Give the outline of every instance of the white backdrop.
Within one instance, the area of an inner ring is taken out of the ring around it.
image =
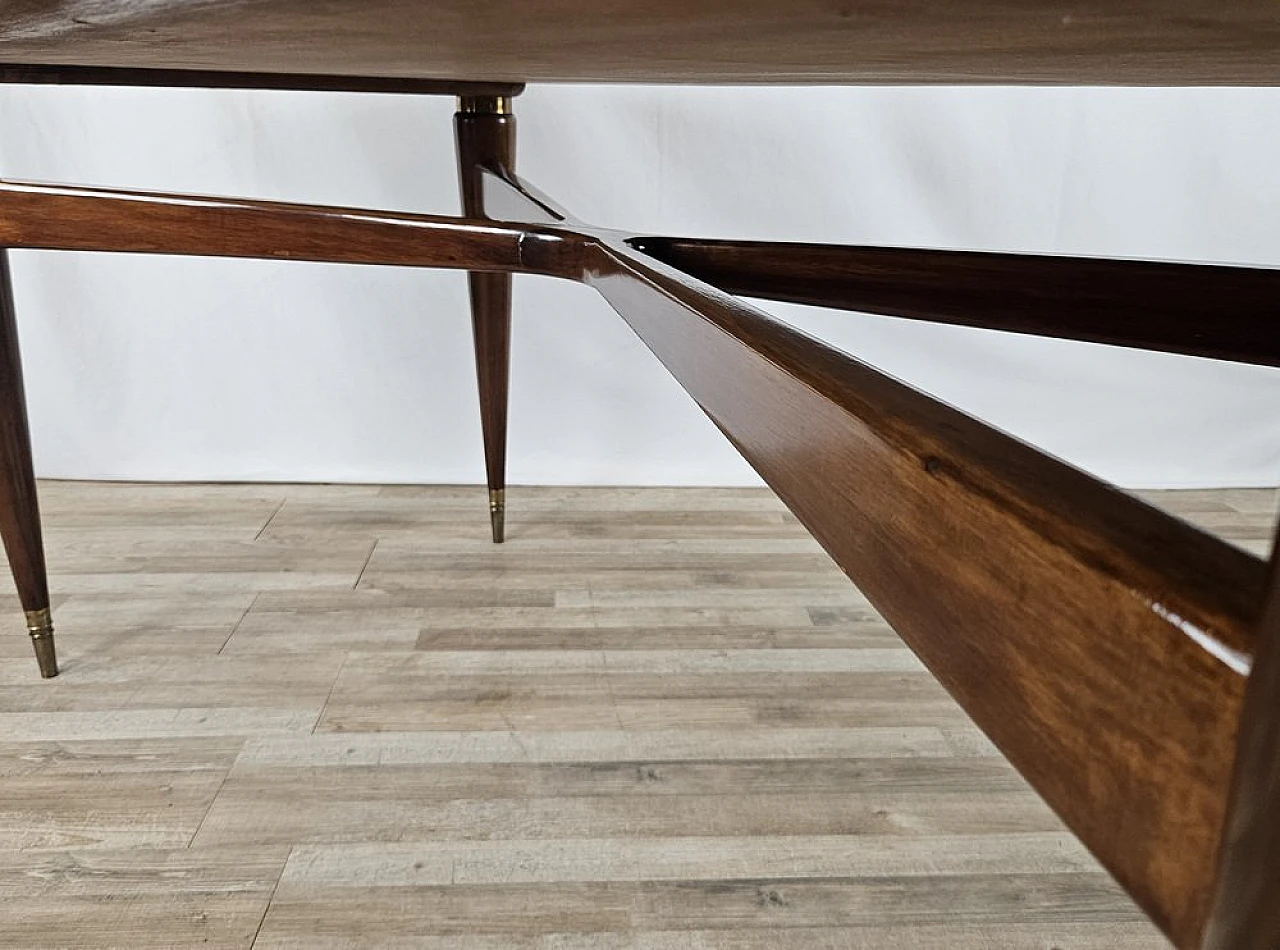
[[[521,172],[588,220],[660,233],[1070,253],[1280,265],[1280,91],[1039,89],[707,89],[535,86],[518,100]],[[483,474],[463,275],[405,269],[17,252],[15,278],[38,470],[47,477],[479,482]],[[0,174],[9,177],[457,213],[450,99],[352,95],[0,87]],[[1113,481],[1135,486],[1280,484],[1280,371],[768,304],[773,312],[910,382]],[[617,317],[590,291],[568,283],[517,278],[509,471],[511,483],[751,484],[755,477]]]

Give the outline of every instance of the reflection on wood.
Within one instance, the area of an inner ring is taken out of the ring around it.
[[[1195,947],[1205,920],[1234,749],[1234,741],[1265,565],[713,290],[617,245],[593,282],[1015,765],[1180,946]]]
[[[528,228],[449,217],[235,199],[195,197],[0,181],[0,246],[70,250],[130,252],[415,266],[505,272],[538,270],[525,264],[521,245],[558,244],[564,239],[552,234],[531,234]]]
[[[642,237],[631,241],[632,246],[727,292],[754,297],[922,320],[1280,366],[1280,269],[934,250]]]

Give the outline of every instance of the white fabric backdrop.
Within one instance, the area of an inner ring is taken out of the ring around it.
[[[1068,89],[710,89],[534,86],[518,100],[521,172],[590,221],[665,233],[1280,264],[1280,91]],[[17,252],[15,278],[38,468],[47,477],[478,482],[483,476],[463,276],[402,269]],[[450,99],[352,95],[0,87],[0,174],[10,177],[456,213]],[[1133,486],[1270,485],[1280,483],[1280,371],[776,305],[771,310],[856,355],[1109,479]],[[517,280],[509,473],[512,483],[751,484],[755,477],[629,331],[589,290],[567,283],[521,277]]]

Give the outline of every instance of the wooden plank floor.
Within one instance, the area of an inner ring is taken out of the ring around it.
[[[38,681],[11,586],[0,598],[10,629],[0,649],[0,948],[146,948],[602,950],[1094,950],[1167,946],[1134,907],[988,744],[777,501],[765,490],[631,489],[511,489],[506,546],[491,546],[482,489],[310,486],[176,486],[46,483],[41,486],[64,675]],[[1154,500],[1260,553],[1267,550],[1276,492],[1220,491],[1151,495]]]

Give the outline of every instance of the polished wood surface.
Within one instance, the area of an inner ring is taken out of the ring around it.
[[[753,297],[946,323],[1270,365],[1280,365],[1280,269],[936,250],[645,237],[630,244],[727,292]]]
[[[1275,570],[1278,562],[1273,553],[1271,586],[1267,608],[1260,626],[1260,644],[1246,694],[1239,735],[1239,749],[1229,818],[1224,835],[1215,907],[1205,943],[1206,950],[1268,950],[1280,946],[1280,574]]]
[[[0,533],[23,610],[29,615],[50,609],[50,601],[29,429],[12,285],[8,256],[0,241]],[[57,666],[50,629],[37,629],[44,641],[36,643],[40,672],[46,678],[57,674]]]
[[[193,197],[0,181],[0,246],[72,250],[90,250],[414,266],[495,271],[538,271],[525,261],[526,252],[542,243],[560,246],[566,243],[560,235],[530,233],[528,228],[448,217],[221,198]],[[542,262],[555,261],[556,254],[549,250],[536,256]]]
[[[486,169],[481,177],[485,204],[490,217],[501,221],[524,222],[547,225],[561,225],[570,223],[579,228],[588,227],[548,196],[527,182],[518,178],[511,169]]]
[[[500,544],[504,539],[507,428],[511,318],[512,277],[508,274],[473,272],[468,275],[481,419],[493,541]],[[463,215],[476,219],[487,219],[483,188],[484,169],[514,170],[516,149],[516,120],[506,99],[473,97],[462,100],[454,122]]]
[[[761,489],[513,488],[507,545],[491,545],[480,486],[146,485],[45,482],[40,485],[65,665],[59,679],[35,682],[21,637],[0,637],[0,946],[31,950],[410,950],[1168,950],[1168,944],[995,750],[773,494]],[[1154,492],[1148,499],[1264,555],[1277,501],[1275,491]]]
[[[14,84],[264,90],[460,96],[517,96],[524,90],[521,84],[485,82],[467,82],[391,77],[250,72],[182,69],[136,69],[130,68],[8,64],[0,62],[0,83]]]
[[[1265,578],[1265,565],[740,303],[622,245],[613,245],[614,260],[589,278],[967,711],[1179,947],[1197,947],[1208,910],[1245,680]]]
[[[788,4],[759,0],[657,0],[642,4],[602,4],[594,0],[491,1],[479,4],[469,0],[200,0],[9,0],[0,9],[0,61],[13,63],[284,72],[481,81],[542,81],[894,83],[1273,84],[1280,82],[1280,12],[1272,0],[1099,0],[1067,5],[1047,0],[937,0],[921,3],[876,3],[869,0],[803,0]]]

